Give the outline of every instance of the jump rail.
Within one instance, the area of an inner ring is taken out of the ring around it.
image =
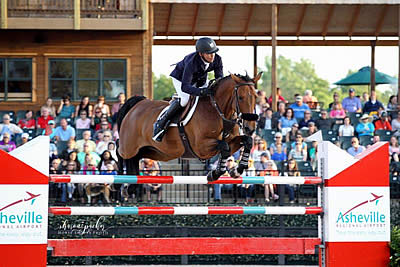
[[[322,180],[321,177],[315,177],[269,176],[250,176],[240,177],[236,179],[229,177],[222,177],[216,181],[212,182],[208,182],[206,176],[144,176],[122,175],[50,175],[50,181],[56,183],[114,183],[119,184],[123,183],[136,184],[153,184],[151,183],[160,184],[321,184]]]
[[[163,206],[165,207],[50,207],[48,212],[54,215],[257,215],[255,214],[264,215],[294,215],[317,214],[321,214],[323,210],[321,207],[241,207],[237,207],[233,206],[229,207],[221,206],[205,207],[199,206],[177,207]]]

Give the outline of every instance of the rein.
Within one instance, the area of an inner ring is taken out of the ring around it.
[[[243,122],[247,116],[249,118],[245,120],[253,120],[254,119],[250,119],[252,114],[248,115],[250,113],[242,113],[240,110],[239,102],[238,97],[238,90],[241,86],[250,85],[248,86],[253,86],[256,84],[249,82],[245,82],[247,83],[241,83],[237,84],[234,88],[235,92],[235,106],[236,106],[234,115],[235,114],[237,114],[237,117],[233,119],[227,119],[219,107],[215,99],[214,95],[210,95],[210,99],[212,104],[223,121],[223,134],[222,138],[224,139],[228,137],[230,133],[236,124],[239,125],[239,128],[242,132],[243,128]]]

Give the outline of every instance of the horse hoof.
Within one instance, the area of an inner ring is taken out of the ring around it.
[[[232,178],[236,178],[235,179],[240,177],[241,174],[238,172],[236,168],[232,168],[229,170],[229,174]]]
[[[207,180],[208,182],[212,182],[218,180],[218,178],[221,176],[217,175],[218,174],[214,171],[210,171],[207,175]]]

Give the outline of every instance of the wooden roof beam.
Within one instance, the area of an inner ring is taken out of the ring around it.
[[[324,37],[327,35],[329,24],[332,18],[334,12],[335,6],[336,5],[330,5],[330,6],[327,17],[323,25],[322,34],[323,38]]]
[[[389,7],[388,5],[384,5],[384,6],[381,11],[376,27],[375,32],[375,36],[379,36],[380,32],[381,32],[384,20],[387,14],[388,8]]]
[[[296,36],[299,37],[301,33],[302,26],[304,21],[305,16],[307,7],[307,4],[304,4],[302,7],[301,13],[298,25],[297,26],[296,32]]]
[[[171,17],[171,15],[173,10],[173,6],[174,4],[173,3],[169,4],[169,6],[167,19],[166,34],[168,37],[170,28],[171,20],[172,15]]]
[[[192,23],[192,36],[196,35],[195,34],[195,31],[197,23],[197,19],[198,15],[199,7],[200,4],[196,4],[195,6],[195,10]]]
[[[218,23],[218,36],[221,36],[223,23],[225,15],[226,8],[226,4],[223,4],[222,7],[222,9]]]
[[[351,22],[349,26],[348,35],[350,38],[353,34],[355,25],[357,23],[358,19],[360,13],[361,5],[356,5],[356,6],[353,13]]]
[[[245,25],[244,32],[244,36],[248,36],[249,28],[250,21],[253,13],[254,5],[252,4],[250,4],[250,7],[248,13],[247,19]]]

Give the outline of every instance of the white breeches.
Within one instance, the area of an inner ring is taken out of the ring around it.
[[[182,82],[173,77],[171,77],[173,82],[173,84],[178,95],[180,99],[180,105],[183,107],[185,107],[187,104],[189,100],[190,96],[190,94],[188,94],[182,91],[181,87],[182,87]]]

